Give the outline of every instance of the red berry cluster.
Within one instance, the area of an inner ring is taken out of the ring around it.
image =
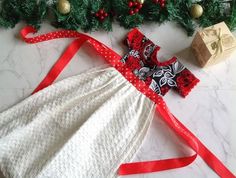
[[[159,3],[162,8],[165,6],[165,0],[153,0],[153,3],[158,4]]]
[[[139,11],[142,7],[142,4],[138,2],[130,1],[129,1],[128,5],[130,9],[129,12],[130,15],[132,15],[139,12]]]
[[[96,12],[95,16],[101,21],[103,21],[108,15],[108,13],[103,10],[105,9],[101,9],[97,12]]]

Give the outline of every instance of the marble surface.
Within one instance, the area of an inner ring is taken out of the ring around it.
[[[199,68],[189,48],[193,37],[187,37],[184,31],[176,25],[171,23],[167,23],[160,26],[156,24],[148,24],[140,27],[146,36],[167,50],[172,54],[176,54],[181,62],[191,70],[201,81],[188,97],[184,99],[171,90],[165,97],[166,102],[173,113],[219,158],[229,168],[236,174],[236,112],[235,108],[236,104],[236,52],[233,53],[231,57],[219,64],[205,69]],[[70,41],[70,39],[58,40],[31,45],[26,44],[19,39],[18,32],[25,24],[19,24],[14,29],[8,30],[0,29],[0,111],[3,111],[26,98],[43,78]],[[191,150],[183,144],[158,116],[155,117],[142,146],[135,156],[134,160],[144,160],[163,159],[178,156],[182,156],[191,154]],[[199,178],[214,178],[218,177],[202,160],[199,156],[196,161],[189,166],[184,168],[156,173],[140,175],[127,176],[127,178],[180,178],[184,177]],[[103,60],[95,55],[88,46],[84,46],[74,58],[57,80],[80,73],[90,68],[103,64]],[[121,44],[127,31],[115,24],[113,32],[94,32],[89,34],[112,48],[121,55],[125,53],[126,47]],[[45,23],[40,31],[42,33],[53,30],[53,27]]]

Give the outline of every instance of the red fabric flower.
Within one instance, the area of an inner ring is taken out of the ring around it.
[[[179,75],[176,80],[177,82],[177,88],[180,94],[184,96],[188,95],[188,94],[197,82],[199,81],[188,69],[184,69],[180,74],[179,72]]]
[[[190,85],[191,83],[195,78],[191,72],[189,70],[185,69],[186,70],[183,70],[177,78],[177,83],[178,87],[188,87],[189,83]]]
[[[161,93],[163,96],[168,92],[170,88],[166,86],[162,86],[164,87],[161,87]]]
[[[151,84],[152,78],[151,77],[147,77],[145,81],[145,83],[149,86]]]
[[[141,33],[136,29],[132,30],[128,35],[127,40],[130,48],[133,49],[138,50],[140,49],[142,44],[142,40],[144,36],[142,33]]]
[[[139,60],[139,59],[132,56],[128,56],[128,59],[126,60],[126,64],[132,71],[136,69],[140,69],[141,67]]]
[[[177,77],[177,84],[179,88],[185,85],[185,78],[181,75]]]

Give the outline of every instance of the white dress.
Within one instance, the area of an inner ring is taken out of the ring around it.
[[[199,80],[174,57],[165,62],[158,61],[157,55],[160,48],[134,28],[126,38],[130,52],[122,58],[110,50],[102,44],[93,39],[89,42],[113,67],[97,68],[77,76],[70,77],[41,90],[18,104],[0,114],[0,171],[8,178],[108,178],[118,176],[117,171],[122,163],[129,162],[139,147],[149,127],[153,117],[156,103],[156,107],[160,114],[173,130],[186,141],[189,146],[197,153],[187,157],[151,162],[139,163],[130,169],[130,164],[119,174],[124,175],[136,173],[144,173],[171,169],[186,166],[195,160],[198,153],[211,168],[223,178],[236,178],[198,139],[171,114],[160,96],[166,94],[170,89],[174,89],[185,98]],[[28,42],[37,42],[64,37],[81,37],[70,44],[63,58],[62,65],[66,64],[87,38],[77,32],[69,31],[61,31],[29,39]],[[33,31],[32,27],[23,30],[23,35]],[[54,69],[62,68],[56,64]],[[53,76],[48,76],[46,83]]]
[[[11,108],[5,111],[0,114],[0,167],[5,177],[14,178],[83,178],[97,177],[102,178],[115,177],[117,174],[117,170],[121,163],[129,161],[139,146],[144,137],[153,117],[154,109],[154,103],[141,93],[118,72],[112,67],[107,68],[92,70],[83,74],[71,77],[50,86],[33,95]]]

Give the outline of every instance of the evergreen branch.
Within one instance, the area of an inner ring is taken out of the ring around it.
[[[212,25],[222,21],[225,21],[231,30],[236,29],[236,2],[232,0],[201,0],[197,1],[189,0],[165,0],[165,6],[163,7],[158,3],[156,3],[152,0],[145,0],[143,5],[139,12],[134,14],[130,14],[129,0],[68,0],[71,6],[70,13],[65,15],[60,13],[57,8],[58,0],[0,0],[0,26],[8,28],[12,28],[20,21],[24,21],[29,24],[39,28],[41,23],[47,18],[54,26],[62,28],[77,30],[81,29],[85,31],[92,31],[102,29],[108,31],[112,30],[112,21],[117,20],[120,24],[120,25],[126,28],[132,28],[138,26],[143,23],[148,21],[162,23],[166,21],[171,21],[175,22],[185,29],[188,35],[192,35],[197,25],[204,27]],[[203,15],[197,20],[193,19],[189,13],[189,11],[193,3],[198,3],[203,7],[204,11]],[[102,9],[109,14],[103,21],[94,15],[101,9]],[[53,13],[53,18],[49,15]]]

